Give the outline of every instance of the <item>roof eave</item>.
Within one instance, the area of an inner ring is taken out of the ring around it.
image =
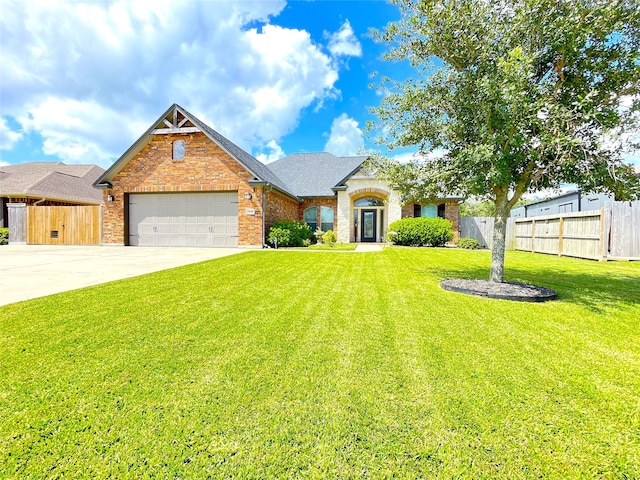
[[[268,187],[275,190],[288,197],[298,202],[302,204],[303,200],[301,197],[295,196],[288,192],[284,191],[280,188],[268,182],[261,180],[255,179],[251,179],[253,180],[249,180],[248,184],[253,187]]]
[[[347,181],[358,171],[362,168],[362,164],[367,160],[369,159],[369,156],[364,156],[363,160],[359,163],[357,167],[353,169],[350,173],[338,182],[335,187],[332,188],[332,190],[340,187]]]
[[[99,205],[102,203],[97,200],[81,199],[69,197],[63,197],[34,193],[26,193],[4,193],[0,194],[0,197],[7,198],[25,198],[40,199],[44,199],[48,201],[52,201],[68,203],[76,203],[90,205]]]

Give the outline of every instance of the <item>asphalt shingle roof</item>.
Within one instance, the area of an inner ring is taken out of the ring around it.
[[[264,164],[213,129],[185,110],[181,107],[179,107],[182,113],[187,117],[210,138],[216,142],[224,149],[228,152],[259,180],[266,182],[280,190],[293,196],[296,194],[273,172]]]
[[[95,181],[94,185],[99,188],[103,187],[105,183],[110,182],[113,178],[151,139],[156,128],[162,128],[164,120],[176,110],[213,141],[226,151],[248,171],[254,175],[257,181],[267,183],[286,194],[297,199],[295,195],[282,180],[265,165],[254,157],[210,127],[179,105],[173,104],[165,113],[161,115],[154,124],[101,176]]]
[[[364,156],[337,157],[329,153],[303,153],[293,154],[269,164],[268,168],[274,173],[299,197],[328,197],[336,195],[332,188],[337,187],[357,170],[368,157]]]
[[[27,197],[39,197],[72,203],[95,204],[102,204],[102,192],[92,187],[93,182],[104,173],[104,169],[96,165],[68,165],[61,162],[33,162],[20,164],[0,166],[0,196]]]

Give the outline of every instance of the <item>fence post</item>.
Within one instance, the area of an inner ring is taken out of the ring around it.
[[[559,227],[558,248],[558,256],[562,256],[563,250],[563,245],[564,225],[564,218],[562,215],[559,220]]]
[[[535,245],[535,229],[536,223],[535,219],[532,219],[531,232],[531,252],[534,253],[536,252]]]
[[[609,250],[612,210],[612,204],[608,201],[601,210],[601,226],[600,233],[601,255],[601,261],[606,261],[608,256]]]

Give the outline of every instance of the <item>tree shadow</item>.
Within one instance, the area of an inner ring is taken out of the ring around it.
[[[566,271],[540,266],[534,270],[508,266],[505,270],[505,282],[520,282],[536,286],[549,288],[556,291],[559,300],[578,304],[600,314],[604,308],[615,308],[625,310],[640,304],[640,276],[609,271],[603,269],[602,273],[589,273],[571,270]],[[451,265],[446,267],[432,267],[426,266],[414,269],[415,271],[427,273],[441,280],[452,278],[477,279],[489,279],[489,268],[475,266]]]

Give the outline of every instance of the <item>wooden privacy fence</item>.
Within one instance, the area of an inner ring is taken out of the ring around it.
[[[91,245],[99,245],[101,240],[101,207],[96,205],[89,206],[27,206],[27,244]]]
[[[606,258],[608,243],[607,216],[604,209],[600,211],[580,212],[548,216],[539,216],[514,220],[514,249],[542,253],[562,255],[593,259],[599,259]]]
[[[493,244],[494,217],[460,217],[459,222],[459,237],[476,239],[482,247],[491,249]],[[513,249],[512,232],[514,219],[509,218],[507,224],[506,243],[507,249]]]
[[[640,260],[640,201],[634,202],[609,202],[600,210],[521,218],[510,218],[507,225],[506,246],[511,249],[600,260],[611,259]],[[475,238],[481,245],[491,248],[494,220],[489,217],[460,217],[460,237]]]
[[[633,202],[614,202],[610,205],[611,211],[611,224],[610,233],[609,256],[611,258],[633,259],[640,260],[640,200]]]

